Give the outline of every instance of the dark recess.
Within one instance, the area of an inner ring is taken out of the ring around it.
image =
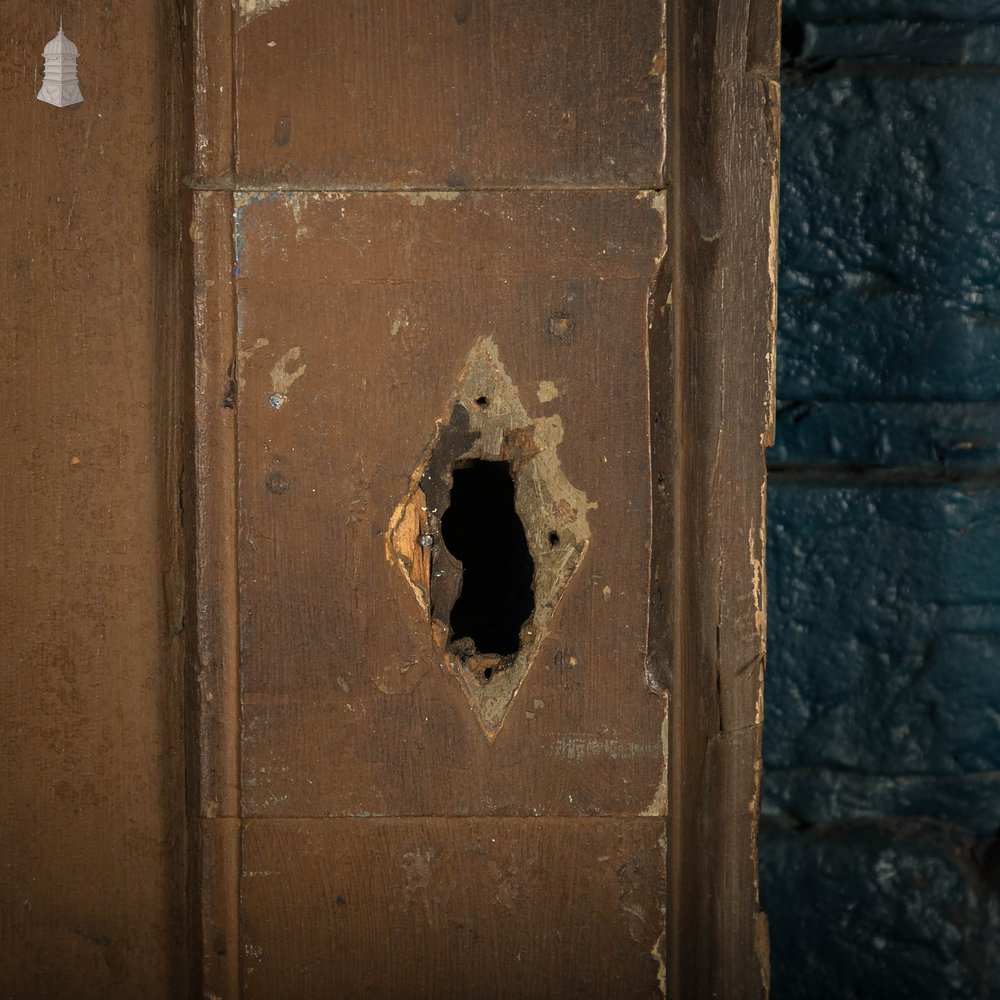
[[[520,629],[534,611],[533,575],[534,566],[522,523],[515,509],[515,488],[509,462],[475,460],[454,469],[450,506],[441,517],[441,529],[444,542],[451,554],[463,564],[462,588],[450,615],[451,641],[471,639],[478,653],[516,654],[520,647]]]

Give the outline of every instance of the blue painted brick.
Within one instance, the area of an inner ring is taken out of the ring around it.
[[[840,401],[810,401],[778,402],[775,445],[768,453],[768,461],[773,466],[804,465],[819,467],[896,468],[924,473],[955,474],[984,473],[1000,464],[1000,401],[981,403],[838,402]]]
[[[1000,77],[968,76],[829,78],[784,90],[778,374],[779,395],[786,400],[905,400],[986,401],[1000,395]]]
[[[830,824],[803,830],[764,822],[761,831],[762,904],[770,915],[773,997],[777,1000],[802,1000],[862,998],[870,1000],[980,1000],[1000,996],[1000,908],[995,886],[995,863],[980,843],[958,828],[925,820],[883,820]]]
[[[926,19],[975,20],[983,21],[1000,20],[1000,0],[784,0],[783,13],[786,18],[797,18],[821,21],[830,21],[856,19],[862,22],[891,18]]]
[[[927,21],[891,19],[885,21],[867,22],[850,21],[786,23],[783,38],[783,60],[789,83],[811,74],[879,69],[892,71],[902,66],[993,66],[1000,62],[1000,23],[982,24],[972,20]]]
[[[1000,769],[1000,491],[964,491],[949,487],[893,486],[867,487],[774,483],[769,492],[769,660],[766,683],[765,761],[766,768],[815,767],[885,775],[959,775]]]
[[[848,819],[875,819],[894,816],[925,817],[960,826],[988,841],[1000,829],[1000,770],[962,775],[871,775],[854,771],[825,768],[792,767],[785,769],[769,769],[764,773],[762,793],[762,813],[769,818],[789,817],[800,823],[816,824]]]

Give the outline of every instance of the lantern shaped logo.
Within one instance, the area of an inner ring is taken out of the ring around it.
[[[45,61],[43,83],[37,96],[38,100],[46,102],[58,107],[65,107],[83,102],[83,97],[78,84],[76,63],[79,53],[75,44],[66,37],[60,24],[59,33],[44,46],[43,53]]]

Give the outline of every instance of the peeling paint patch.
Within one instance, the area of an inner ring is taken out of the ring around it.
[[[669,748],[669,721],[670,715],[669,692],[664,692],[662,696],[663,700],[663,715],[661,725],[661,732],[660,751],[662,755],[663,764],[660,783],[651,801],[641,815],[653,817],[661,817],[666,816],[668,803],[668,770]]]
[[[239,10],[243,25],[245,25],[256,18],[277,7],[284,5],[289,0],[239,0]]]
[[[546,403],[556,399],[559,395],[559,390],[553,382],[546,380],[542,380],[539,384],[537,392],[537,398],[540,403]]]
[[[390,520],[386,537],[386,558],[397,566],[427,617],[432,637],[460,685],[489,742],[493,742],[546,634],[557,605],[589,546],[590,532],[586,514],[597,506],[566,479],[557,453],[564,431],[559,415],[530,418],[491,338],[482,338],[472,347],[452,398],[410,480],[409,489]],[[506,467],[514,488],[513,505],[529,558],[533,604],[509,648],[479,647],[467,633],[453,631],[452,613],[461,595],[464,564],[448,550],[442,525],[454,499],[452,492],[457,478],[478,463]]]
[[[288,371],[288,365],[297,361],[301,354],[301,348],[297,346],[288,350],[275,364],[271,370],[272,391],[271,404],[276,409],[280,409],[288,397],[288,393],[293,383],[305,373],[307,365],[303,364],[292,371]],[[281,403],[276,406],[274,401],[276,397],[280,397]]]
[[[401,195],[406,198],[409,203],[416,207],[421,207],[425,205],[427,201],[453,201],[459,197],[462,192],[458,191],[418,191],[416,192],[400,192]]]

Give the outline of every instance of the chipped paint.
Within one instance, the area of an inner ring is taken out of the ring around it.
[[[416,207],[421,207],[425,205],[427,201],[437,202],[438,201],[448,202],[453,201],[460,197],[463,192],[455,191],[426,190],[428,191],[399,192],[410,204]]]
[[[436,856],[434,849],[428,849],[424,851],[417,850],[403,854],[401,865],[406,877],[404,892],[407,902],[411,901],[414,895],[429,886],[432,878],[431,863]]]
[[[297,346],[289,349],[273,366],[270,373],[272,385],[272,404],[278,410],[287,399],[290,388],[306,371],[306,365],[302,364],[293,371],[289,371],[287,366],[291,363],[297,362],[301,354],[301,348]],[[281,403],[277,406],[273,401],[275,397],[280,397]]]
[[[409,318],[405,310],[401,307],[396,310],[390,328],[390,336],[394,338],[405,327],[409,327]]]
[[[530,418],[491,338],[482,338],[472,346],[454,394],[411,478],[408,491],[392,515],[386,535],[386,558],[398,567],[429,621],[432,637],[447,659],[447,669],[456,676],[489,742],[494,740],[547,632],[550,621],[569,581],[586,554],[591,536],[586,514],[596,506],[565,477],[557,452],[565,432],[559,415]],[[515,482],[515,509],[523,527],[534,566],[534,611],[522,627],[517,654],[498,656],[451,644],[450,614],[460,588],[461,567],[440,539],[440,518],[448,506],[452,472],[458,463],[479,460],[508,462]]]
[[[776,400],[776,364],[775,337],[777,325],[777,288],[779,225],[779,194],[780,186],[779,173],[776,162],[771,174],[771,185],[769,199],[768,258],[768,337],[769,347],[766,357],[766,375],[764,429],[761,443],[766,447],[774,445]],[[771,81],[771,97],[775,107],[779,106],[779,86]],[[776,115],[774,129],[780,128],[776,121],[780,116]]]
[[[264,347],[269,345],[269,340],[266,338],[258,338],[252,347],[238,350],[237,355],[236,373],[238,390],[242,392],[245,386],[245,382],[244,373],[245,367],[256,353]]]
[[[755,629],[763,651],[766,632],[766,577],[764,571],[764,554],[766,542],[766,499],[767,485],[765,479],[760,486],[760,513],[759,522],[748,529],[749,560],[752,573]]]
[[[577,763],[591,757],[605,757],[617,761],[660,755],[660,746],[655,743],[639,743],[604,737],[566,736],[557,740],[550,748],[553,753]]]
[[[668,803],[668,777],[670,700],[669,692],[664,691],[662,696],[663,700],[663,714],[662,718],[659,749],[662,754],[662,768],[660,782],[652,799],[641,815],[660,817],[666,816]]]
[[[661,996],[667,997],[666,976],[666,966],[664,952],[666,934],[662,931],[650,953],[657,964],[657,981]]]
[[[239,10],[243,26],[260,16],[272,10],[289,2],[289,0],[239,0]]]
[[[552,401],[559,396],[559,390],[552,381],[544,380],[539,383],[537,391],[537,398],[540,403],[547,403]]]

